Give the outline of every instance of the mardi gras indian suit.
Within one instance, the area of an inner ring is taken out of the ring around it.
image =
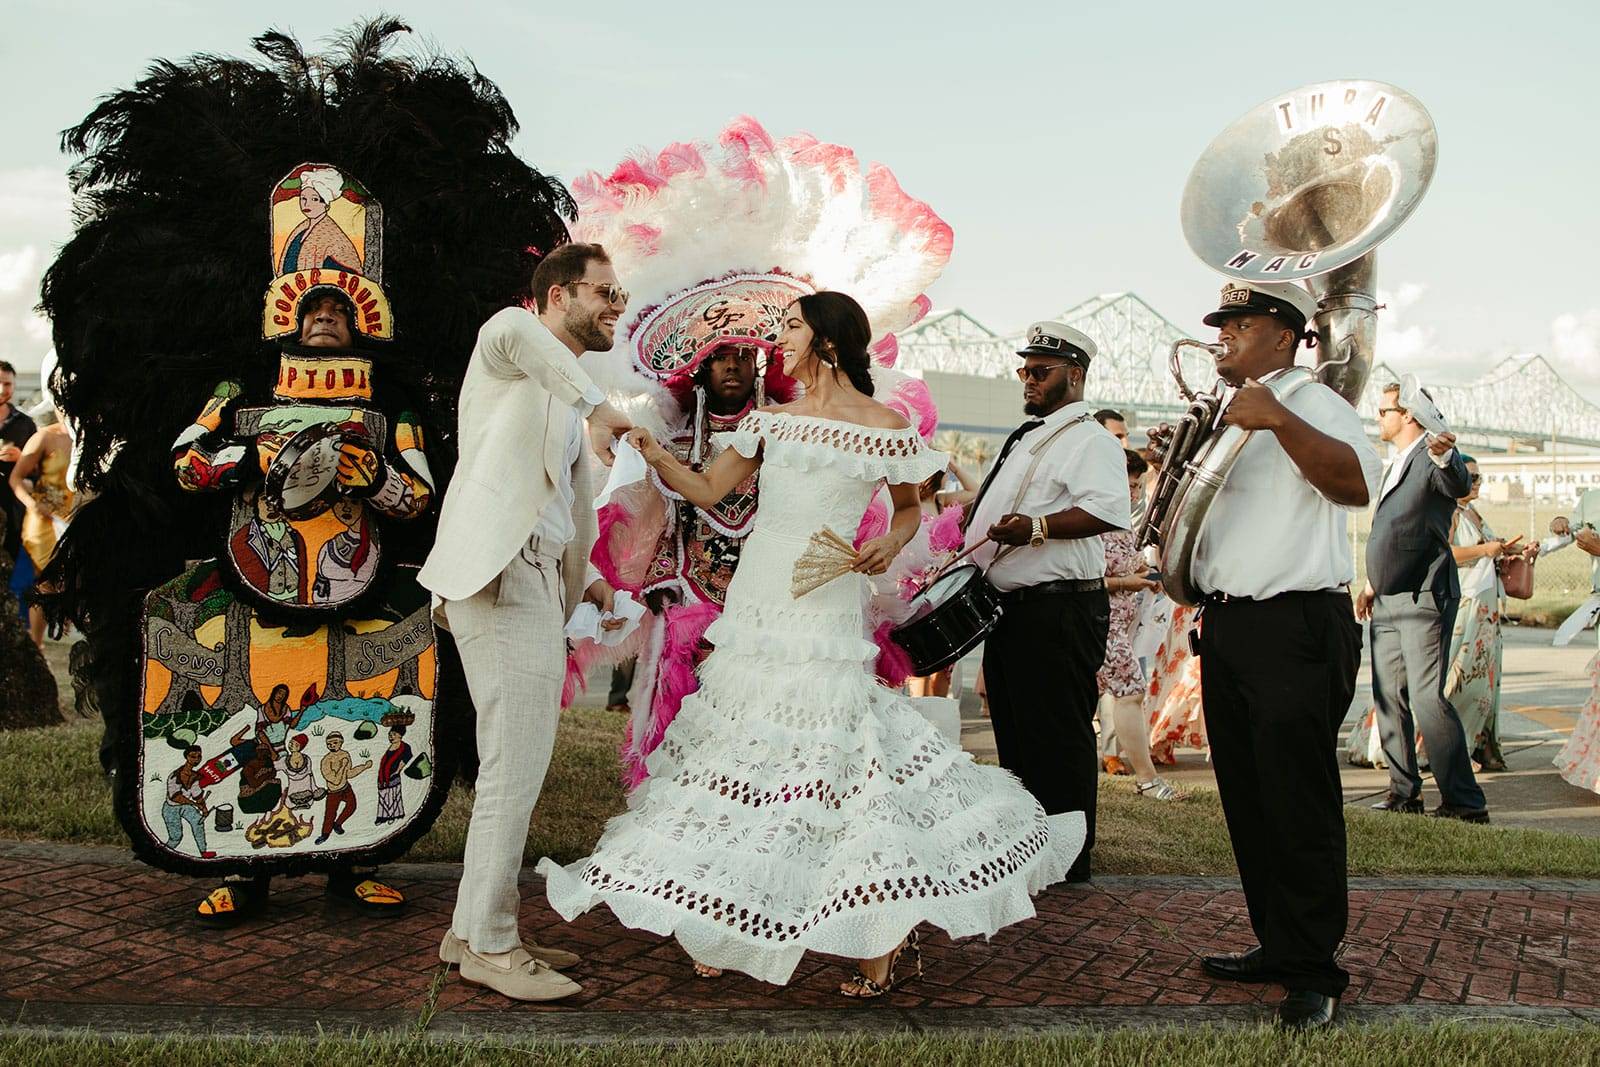
[[[205,898],[197,918],[231,924],[262,899],[267,877],[326,870],[337,895],[373,910],[392,909],[400,895],[350,871],[390,861],[425,832],[444,803],[453,753],[442,726],[465,693],[439,658],[427,595],[415,576],[430,544],[436,485],[427,454],[433,430],[449,440],[453,408],[484,311],[510,303],[532,274],[532,247],[553,247],[572,208],[565,190],[509,152],[513,120],[499,91],[467,64],[403,46],[406,26],[388,17],[361,23],[317,54],[276,31],[255,38],[255,59],[203,56],[156,64],[135,86],[112,93],[65,140],[72,151],[77,231],[51,267],[43,294],[60,360],[57,401],[77,432],[82,497],[57,551],[60,597],[50,608],[89,634],[94,683],[114,739],[118,814],[141,859],[181,874],[248,877]],[[304,326],[330,298],[348,327],[314,337]],[[154,321],[149,307],[184,308],[182,322]]]
[[[609,823],[593,855],[566,868],[542,860],[550,903],[567,920],[602,902],[627,926],[674,936],[696,961],[784,984],[806,950],[853,958],[888,953],[916,924],[929,921],[954,937],[986,935],[1035,913],[1029,896],[1063,877],[1082,845],[1085,827],[1080,812],[1050,817],[1007,771],[981,765],[942,737],[899,693],[879,684],[869,669],[878,652],[866,631],[867,579],[850,572],[797,598],[790,589],[796,561],[822,529],[853,531],[878,485],[916,483],[946,468],[948,456],[927,448],[915,429],[885,430],[811,417],[757,411],[719,442],[750,458],[760,456],[760,503],[721,617],[706,632],[715,649],[701,669],[701,689],[688,697],[648,761],[649,779],[630,796],[628,810]]]

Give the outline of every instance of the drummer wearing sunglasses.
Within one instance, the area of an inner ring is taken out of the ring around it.
[[[983,670],[1000,763],[1017,775],[1049,814],[1083,810],[1087,825],[1086,845],[1067,876],[1071,882],[1089,879],[1099,763],[1093,720],[1098,693],[1096,675],[1106,654],[1109,618],[1102,533],[1131,526],[1124,451],[1114,436],[1093,419],[1094,409],[1084,401],[1085,380],[1097,346],[1087,335],[1063,324],[1043,321],[1030,327],[1017,374],[1023,385],[1025,420],[1008,438],[970,509],[966,543],[1004,603],[1004,613],[985,644]]]

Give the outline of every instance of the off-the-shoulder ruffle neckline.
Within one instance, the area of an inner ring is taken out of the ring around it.
[[[903,435],[911,433],[917,433],[915,425],[909,422],[905,427],[897,428],[877,427],[851,421],[782,411],[763,411],[758,409],[749,413],[746,418],[758,416],[767,418],[811,422],[848,428],[853,431],[889,435]]]

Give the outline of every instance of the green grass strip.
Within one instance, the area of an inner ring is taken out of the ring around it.
[[[1600,1030],[1514,1025],[1445,1024],[1342,1027],[1314,1035],[1286,1035],[1269,1028],[1121,1029],[1022,1037],[914,1035],[785,1041],[769,1040],[664,1045],[560,1046],[537,1043],[457,1042],[380,1036],[255,1040],[240,1038],[105,1039],[93,1036],[0,1035],[0,1062],[17,1067],[64,1067],[90,1063],[114,1063],[121,1067],[148,1067],[171,1064],[229,1064],[238,1067],[461,1067],[463,1063],[528,1067],[551,1064],[603,1067],[730,1067],[779,1063],[786,1067],[877,1067],[887,1064],[936,1064],[954,1067],[1009,1067],[1016,1064],[1177,1065],[1184,1067],[1335,1067],[1387,1067],[1394,1064],[1440,1065],[1578,1065],[1600,1063]]]

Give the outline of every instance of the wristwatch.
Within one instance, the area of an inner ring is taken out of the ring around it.
[[[1029,545],[1036,548],[1044,544],[1047,538],[1045,522],[1043,517],[1035,516],[1032,520],[1032,530]]]

